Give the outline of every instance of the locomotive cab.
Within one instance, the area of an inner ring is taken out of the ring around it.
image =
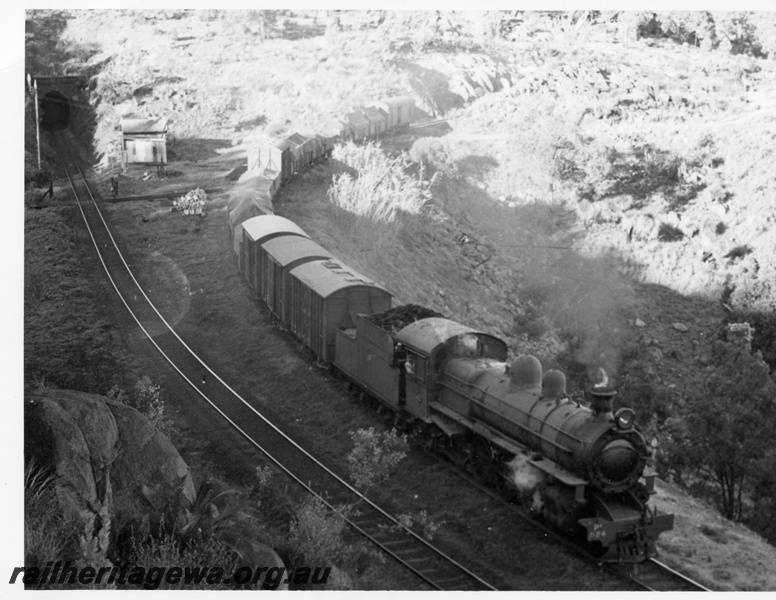
[[[440,390],[440,379],[443,366],[455,358],[506,360],[508,350],[504,341],[491,335],[443,318],[433,317],[417,320],[400,330],[395,336],[395,341],[401,344],[406,351],[407,358],[405,364],[405,409],[410,413],[428,423],[432,421],[429,405],[437,401]]]

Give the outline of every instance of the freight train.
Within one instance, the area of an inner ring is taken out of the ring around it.
[[[537,358],[522,355],[509,362],[507,344],[497,337],[453,321],[425,308],[411,305],[392,308],[392,294],[377,283],[336,259],[290,220],[276,215],[256,216],[242,223],[241,271],[252,293],[322,362],[339,371],[357,386],[394,412],[398,420],[436,450],[447,455],[487,483],[513,486],[533,511],[570,536],[582,536],[604,561],[639,562],[655,554],[655,538],[673,527],[673,515],[660,513],[648,502],[654,491],[655,474],[648,470],[650,449],[634,426],[635,414],[629,407],[611,411],[615,391],[602,383],[588,390],[589,406],[566,398],[564,375],[558,371],[544,372]]]
[[[660,513],[648,502],[654,491],[655,474],[649,469],[650,449],[634,425],[635,413],[629,408],[611,409],[615,390],[606,386],[606,373],[600,383],[587,391],[587,404],[567,399],[565,375],[555,370],[544,373],[537,358],[522,355],[509,362],[507,344],[499,338],[448,319],[429,309],[412,305],[392,307],[392,293],[342,262],[314,241],[295,223],[278,215],[266,214],[253,195],[237,200],[229,214],[230,231],[239,269],[253,294],[321,361],[339,372],[394,413],[396,420],[435,450],[446,455],[487,484],[518,491],[525,506],[568,535],[583,538],[603,561],[640,562],[654,555],[658,534],[673,529],[673,515]],[[413,100],[404,98],[375,103],[374,110],[363,110],[326,123],[321,134],[308,138],[295,134],[282,141],[249,151],[249,169],[263,169],[255,185],[267,202],[292,175],[326,155],[337,141],[372,137],[412,120]]]

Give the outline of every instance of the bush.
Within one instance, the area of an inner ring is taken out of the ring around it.
[[[684,233],[678,228],[667,223],[661,223],[658,232],[658,240],[666,242],[675,242],[680,240],[684,237]]]
[[[770,312],[750,311],[735,311],[730,318],[730,323],[749,323],[752,327],[753,331],[752,336],[752,349],[760,352],[764,361],[768,364],[772,373],[776,373],[776,314]]]
[[[394,222],[399,213],[418,214],[427,201],[431,199],[430,187],[435,181],[424,181],[424,169],[421,164],[416,177],[409,174],[411,163],[405,152],[394,158],[389,157],[372,141],[362,147],[349,142],[335,147],[332,157],[346,166],[349,170],[336,174],[327,195],[333,204],[351,213],[368,218],[374,221],[388,223]]]
[[[405,457],[408,446],[406,435],[397,435],[395,430],[379,433],[372,428],[351,432],[350,436],[354,443],[354,447],[347,457],[351,477],[364,494],[371,488],[387,479],[392,469]]]
[[[25,467],[24,478],[24,494],[25,510],[24,533],[24,566],[43,568],[49,561],[64,560],[75,560],[79,557],[74,543],[81,529],[81,525],[75,515],[63,515],[57,499],[54,477],[31,462]]]
[[[744,244],[745,245],[739,245],[735,247],[729,252],[725,256],[725,258],[728,258],[731,262],[744,257],[752,252],[752,248],[748,245]]]
[[[116,400],[136,409],[147,417],[155,428],[166,435],[170,436],[176,434],[178,430],[166,414],[166,405],[162,398],[161,385],[153,384],[149,376],[143,376],[137,379],[131,395],[117,385],[113,386],[106,395],[111,399]]]

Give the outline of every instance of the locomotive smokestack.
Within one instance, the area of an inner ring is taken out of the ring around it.
[[[611,417],[612,415],[612,405],[614,396],[617,394],[616,390],[606,387],[592,387],[587,390],[588,397],[591,402],[593,412],[596,416]]]
[[[613,399],[616,394],[616,390],[608,386],[609,378],[606,372],[603,368],[598,368],[602,379],[592,387],[588,388],[587,395],[591,403],[593,412],[595,416],[612,417],[612,405]]]

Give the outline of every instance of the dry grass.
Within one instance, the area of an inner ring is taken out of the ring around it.
[[[658,481],[656,503],[662,511],[676,514],[674,529],[662,535],[658,543],[662,561],[685,573],[714,590],[727,591],[763,591],[776,589],[776,573],[772,567],[776,562],[776,549],[745,527],[731,523],[723,518],[711,507],[686,495],[671,484]]]

